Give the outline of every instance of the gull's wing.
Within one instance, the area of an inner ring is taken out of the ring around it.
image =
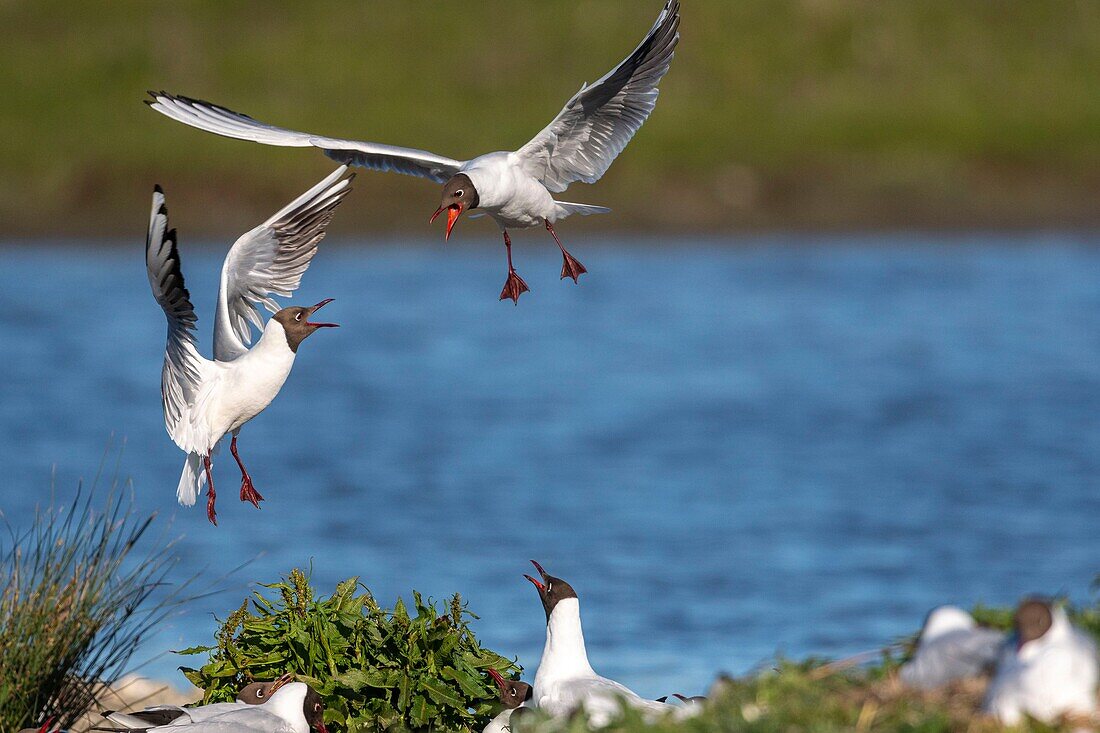
[[[223,136],[277,146],[321,148],[328,157],[342,163],[385,172],[393,172],[425,178],[441,183],[457,173],[463,162],[425,151],[377,143],[332,138],[280,128],[260,122],[248,116],[211,103],[178,95],[149,91],[151,98],[144,101],[153,109],[184,124]]]
[[[259,305],[274,313],[280,308],[271,296],[288,296],[299,287],[302,276],[313,258],[337,207],[350,190],[350,182],[355,176],[343,165],[259,226],[240,237],[231,248],[223,264],[214,331],[214,356],[218,361],[230,361],[247,352],[252,340],[250,324],[262,331],[264,324]]]
[[[166,430],[177,445],[184,450],[206,452],[205,436],[198,435],[192,416],[196,400],[202,388],[203,378],[209,364],[197,351],[194,331],[197,320],[181,270],[175,229],[168,230],[168,214],[163,190],[157,185],[154,190],[146,248],[147,273],[154,297],[165,313],[168,325],[161,389]]]
[[[590,86],[586,84],[568,102],[556,118],[533,139],[516,152],[525,171],[539,180],[552,192],[562,192],[574,181],[593,183],[601,177],[652,112],[659,92],[657,85],[667,72],[679,37],[679,0],[668,0],[655,24],[635,51],[610,72]]]
[[[580,678],[555,685],[555,704],[547,706],[544,701],[540,701],[539,707],[544,707],[554,716],[567,715],[578,708],[583,707],[591,723],[599,727],[604,725],[620,715],[624,705],[642,710],[647,715],[661,714],[675,709],[674,706],[650,700],[644,700],[628,688],[617,682],[603,677]]]

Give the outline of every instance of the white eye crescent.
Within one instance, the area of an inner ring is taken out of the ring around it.
[[[259,698],[263,698],[265,694],[262,689],[256,691],[256,696]]]
[[[295,321],[301,321],[302,314],[300,313],[301,312],[297,313],[295,317]]]
[[[461,188],[454,193],[455,198],[456,197],[461,197],[464,193],[464,192]]]

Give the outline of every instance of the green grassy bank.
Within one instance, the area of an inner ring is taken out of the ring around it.
[[[147,194],[157,180],[166,186],[176,219],[191,235],[234,232],[251,225],[321,176],[330,164],[314,151],[275,149],[208,136],[161,118],[139,103],[149,87],[215,100],[265,121],[326,133],[423,147],[459,157],[520,145],[541,128],[583,81],[596,79],[635,45],[656,16],[660,0],[485,0],[473,3],[126,1],[103,3],[0,1],[0,99],[0,234],[133,234],[142,230]],[[797,228],[1092,226],[1100,224],[1100,4],[1070,0],[1031,3],[865,0],[683,0],[682,44],[654,115],[602,183],[569,191],[569,199],[613,206],[617,213],[571,227],[694,230]],[[335,229],[348,233],[371,229],[423,232],[438,192],[427,182],[369,173]]]

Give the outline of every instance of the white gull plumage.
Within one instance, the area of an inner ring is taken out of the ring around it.
[[[274,398],[290,373],[297,347],[290,344],[299,331],[312,332],[305,326],[326,325],[308,323],[308,315],[329,301],[324,301],[311,308],[280,309],[271,296],[288,296],[297,288],[337,207],[350,190],[351,173],[343,166],[256,228],[237,239],[223,263],[214,330],[214,361],[200,355],[195,338],[196,316],[181,271],[175,230],[169,230],[164,194],[158,185],[154,192],[146,250],[146,263],[151,288],[167,319],[168,329],[162,377],[162,402],[167,432],[178,446],[188,454],[176,493],[181,505],[193,505],[206,477],[208,492],[208,517],[216,524],[210,459],[223,436],[233,433],[232,451],[242,471],[242,500],[260,501],[236,452],[236,436],[242,425],[260,413]],[[259,306],[277,314],[265,326]],[[263,332],[253,345],[252,326]],[[279,320],[285,318],[291,334]],[[298,314],[297,324],[288,320]]]
[[[1096,644],[1088,634],[1074,627],[1068,618],[1064,607],[1049,605],[1050,628],[1038,638],[1025,641],[1016,647],[1008,645],[1003,653],[985,699],[984,711],[995,716],[1005,725],[1017,725],[1023,722],[1025,714],[1047,723],[1055,722],[1062,714],[1083,718],[1097,715],[1098,658]]]
[[[679,38],[679,0],[667,0],[653,27],[636,49],[623,61],[593,84],[585,84],[542,131],[515,152],[493,152],[468,160],[460,160],[417,149],[310,134],[269,125],[216,104],[164,92],[152,92],[147,104],[166,116],[207,132],[269,145],[320,148],[327,156],[346,164],[422,177],[445,184],[442,204],[433,217],[448,209],[447,237],[462,211],[478,208],[496,221],[507,245],[509,276],[500,298],[518,301],[519,295],[529,289],[512,267],[509,228],[547,227],[563,254],[562,278],[576,279],[587,270],[565,250],[552,226],[557,220],[575,213],[585,215],[609,211],[603,207],[555,201],[551,193],[563,193],[572,182],[594,183],[602,176],[652,112],[659,92],[657,86],[668,70]]]
[[[194,707],[168,706],[151,707],[136,713],[106,713],[105,717],[115,727],[109,728],[100,726],[99,730],[132,731],[177,731],[181,733],[310,733],[311,725],[306,716],[306,706],[319,704],[319,700],[306,684],[299,682],[291,682],[281,685],[263,705],[251,705],[240,702],[214,704]],[[326,733],[323,723],[314,723],[313,729],[321,733]],[[310,712],[314,719],[319,721],[324,708],[317,712]]]
[[[968,612],[955,606],[942,606],[931,610],[923,627],[913,657],[900,668],[899,677],[903,683],[917,688],[931,689],[956,680],[979,675],[993,668],[1005,643],[1005,634],[993,629],[981,627]]]

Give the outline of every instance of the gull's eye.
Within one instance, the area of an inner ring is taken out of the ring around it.
[[[548,583],[546,587],[546,591],[549,595],[550,592],[552,592],[552,583]]]
[[[295,317],[295,321],[301,321],[302,313],[300,312],[298,312]]]
[[[512,689],[511,691],[510,689],[510,695],[514,697],[514,696],[518,695],[517,694],[516,690]]]
[[[464,192],[462,189],[458,189],[454,194],[454,198],[459,198],[463,196]]]
[[[313,708],[314,712],[319,712],[323,709],[320,703],[316,703]]]
[[[255,694],[258,698],[262,698],[266,695],[262,689],[258,689]]]

